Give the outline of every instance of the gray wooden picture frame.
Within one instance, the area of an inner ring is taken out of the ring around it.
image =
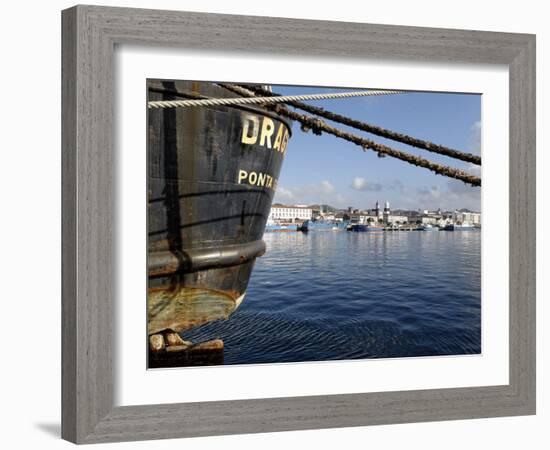
[[[88,443],[278,431],[535,414],[535,35],[227,15],[89,6],[76,6],[62,12],[62,328],[62,438],[78,443]],[[114,175],[113,56],[115,45],[127,43],[210,50],[221,50],[283,55],[313,55],[331,58],[378,58],[419,61],[503,64],[509,67],[510,207],[509,230],[510,259],[509,300],[509,385],[425,390],[153,405],[114,406],[112,350],[115,268],[113,258]]]

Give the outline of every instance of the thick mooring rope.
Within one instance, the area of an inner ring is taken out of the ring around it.
[[[152,101],[148,101],[148,108],[154,109],[161,108],[187,107],[198,106],[222,106],[252,104],[270,104],[283,103],[291,101],[332,99],[373,96],[395,94],[403,93],[403,91],[391,90],[371,90],[369,91],[358,91],[334,93],[317,94],[286,96],[274,96],[256,97],[258,96],[244,98],[240,97],[236,98],[223,98],[184,100]]]
[[[481,165],[481,157],[470,153],[463,152],[444,146],[396,132],[374,125],[360,121],[314,106],[297,101],[287,101],[284,102],[294,107],[332,121],[340,123],[378,136],[396,141],[419,148],[456,159],[472,163],[477,165]],[[244,85],[243,87],[253,92],[257,95],[266,96],[280,96],[280,94],[273,93],[259,86]]]
[[[314,134],[319,135],[325,132],[353,143],[359,146],[365,151],[368,149],[375,151],[379,157],[389,156],[409,163],[416,166],[426,168],[435,173],[462,181],[473,186],[481,186],[481,178],[470,174],[462,170],[435,163],[423,158],[387,146],[336,128],[329,125],[321,119],[308,115],[295,112],[288,109],[282,105],[274,104],[268,107],[281,115],[301,123],[303,132],[311,130]],[[255,93],[239,86],[223,84],[223,87],[241,95],[254,96]],[[280,99],[284,97],[276,97]]]

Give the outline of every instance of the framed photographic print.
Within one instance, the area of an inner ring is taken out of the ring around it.
[[[416,129],[424,135],[435,129],[443,137],[451,131],[458,136],[457,147],[470,147],[477,155],[411,141],[386,129],[363,128],[444,154],[454,155],[469,171],[480,174],[481,94],[466,94],[368,90],[346,91],[320,87],[240,85],[200,81],[148,80],[148,282],[147,317],[150,346],[148,367],[295,362],[481,353],[481,201],[479,177],[467,172],[380,145],[348,132],[346,137],[374,147],[370,159],[362,152],[349,152],[350,141],[334,142],[343,131],[319,122],[319,132],[302,135],[300,128],[293,128],[290,119],[304,128],[315,117],[289,111],[276,102],[273,110],[240,102],[256,93],[278,101],[290,96],[317,100],[319,106],[292,103],[346,123],[347,116],[330,116],[328,110],[377,119],[385,124],[411,122],[410,113],[415,110],[426,130]],[[421,175],[407,167],[411,162],[429,171]],[[382,204],[376,199],[381,195],[392,196]],[[348,206],[361,203],[372,208]],[[385,155],[396,161],[378,160]]]
[[[535,228],[534,36],[528,35],[86,6],[63,10],[63,438],[81,443],[260,432],[528,414],[535,413]]]

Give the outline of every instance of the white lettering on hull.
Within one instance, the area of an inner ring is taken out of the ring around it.
[[[253,186],[264,187],[274,190],[276,190],[277,180],[270,175],[265,173],[253,171],[247,171],[239,168],[238,178],[237,180],[238,184],[248,184]]]
[[[279,122],[278,127],[274,120],[267,116],[260,116],[247,113],[243,115],[243,125],[241,139],[241,143],[246,145],[263,147],[267,149],[281,153],[284,157],[289,139],[289,132],[286,126],[283,122]],[[264,187],[275,191],[277,184],[277,180],[273,176],[266,173],[239,169],[237,179],[237,184],[246,184],[259,187]]]
[[[243,126],[241,139],[241,143],[248,145],[257,145],[285,154],[289,137],[288,129],[284,123],[280,121],[277,131],[275,121],[266,115],[261,117],[253,114],[243,114]],[[272,139],[275,134],[275,140]]]

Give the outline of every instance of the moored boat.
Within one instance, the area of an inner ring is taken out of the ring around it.
[[[444,227],[443,230],[448,231],[471,231],[477,229],[474,225],[466,223],[462,224],[449,224]]]
[[[295,224],[290,224],[272,223],[268,223],[265,227],[265,232],[291,232],[300,231]]]
[[[319,220],[307,220],[302,223],[299,228],[300,231],[345,231],[348,224],[348,221]]]
[[[357,232],[380,232],[384,231],[384,227],[375,226],[363,224],[352,224],[350,230],[350,231]]]
[[[438,231],[440,230],[439,227],[431,225],[432,224],[425,224],[418,227],[419,232],[420,231]]]
[[[291,132],[289,122],[267,109],[244,106],[209,106],[148,109],[148,334],[158,333],[168,330],[179,332],[212,320],[229,317],[243,299],[256,258],[266,251],[262,238]],[[232,97],[238,96],[214,83],[148,80],[148,101]]]

